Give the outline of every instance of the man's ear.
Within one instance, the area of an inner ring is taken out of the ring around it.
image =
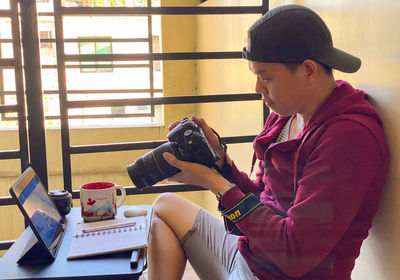
[[[315,80],[316,78],[317,73],[318,69],[317,64],[315,61],[308,59],[307,59],[303,61],[302,65],[304,68],[306,76],[307,79],[311,81]]]

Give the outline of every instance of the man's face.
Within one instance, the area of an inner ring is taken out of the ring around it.
[[[262,100],[272,111],[282,116],[289,116],[301,112],[303,106],[306,105],[303,97],[302,99],[304,84],[304,76],[302,72],[301,65],[294,72],[289,69],[282,63],[266,63],[249,61],[249,68],[257,77],[255,92],[262,94]]]

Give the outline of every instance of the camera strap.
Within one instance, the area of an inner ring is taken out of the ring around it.
[[[244,235],[236,225],[236,223],[245,217],[256,209],[265,205],[252,193],[250,193],[247,195],[236,204],[230,208],[226,210],[219,202],[218,209],[222,215],[224,219],[224,223],[226,231],[231,234],[238,235]]]
[[[223,164],[221,168],[214,163],[213,164],[213,168],[219,172],[224,178],[231,182],[232,180],[233,175],[232,172],[232,168],[227,162],[226,156],[225,154]],[[219,143],[221,147],[224,151],[226,154],[227,150],[227,144],[223,141],[218,133],[212,128],[211,128],[213,132],[217,137],[219,141]]]
[[[213,132],[217,137],[219,141],[220,146],[222,147],[225,153],[226,153],[227,149],[227,145],[226,144],[221,138],[219,134],[212,128],[211,128]]]

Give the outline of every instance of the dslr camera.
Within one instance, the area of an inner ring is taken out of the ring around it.
[[[180,160],[193,162],[202,164],[209,167],[216,167],[215,162],[220,159],[218,153],[212,149],[201,128],[191,119],[185,118],[173,129],[167,135],[169,142],[163,144],[139,158],[133,163],[127,166],[127,170],[130,177],[135,186],[140,190],[147,186],[151,186],[160,181],[170,177],[181,171],[177,168],[170,165],[163,159],[163,153],[168,152],[172,154]]]

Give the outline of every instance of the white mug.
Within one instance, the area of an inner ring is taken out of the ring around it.
[[[119,186],[112,182],[92,182],[80,186],[80,195],[81,211],[81,215],[85,222],[98,221],[103,220],[112,219],[116,216],[117,212],[117,208],[122,205],[126,197],[126,193],[125,189]],[[116,189],[120,189],[122,195],[117,205],[116,200]]]

